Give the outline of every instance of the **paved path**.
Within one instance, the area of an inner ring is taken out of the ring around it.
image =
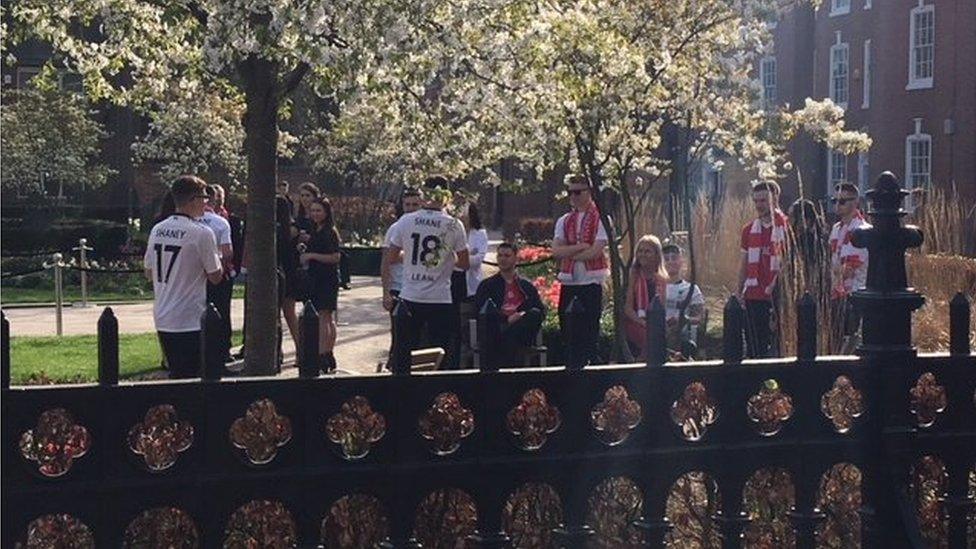
[[[389,317],[382,308],[380,300],[380,279],[373,277],[353,277],[350,290],[344,290],[339,293],[338,338],[335,354],[341,369],[353,372],[374,372],[378,362],[385,360],[389,344]],[[12,308],[4,311],[10,322],[12,336],[55,336],[55,309],[51,307],[33,308]],[[110,305],[119,321],[120,333],[145,333],[154,331],[151,302],[131,304]],[[97,305],[86,309],[65,307],[63,314],[64,335],[87,335],[96,333],[97,321],[104,307]],[[243,300],[237,299],[232,302],[232,325],[238,330],[243,324]],[[284,346],[287,363],[294,355],[294,346],[286,331]],[[295,368],[285,369],[285,375],[295,372]]]

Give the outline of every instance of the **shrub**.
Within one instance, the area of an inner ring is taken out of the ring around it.
[[[524,241],[532,243],[541,243],[551,241],[554,230],[555,220],[548,218],[522,218],[519,223],[519,232]]]
[[[343,244],[378,245],[386,230],[395,220],[394,207],[388,202],[377,198],[364,196],[339,196],[330,199],[335,217],[336,225],[341,232]]]

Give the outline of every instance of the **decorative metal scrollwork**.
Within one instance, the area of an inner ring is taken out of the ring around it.
[[[19,443],[20,452],[24,459],[38,464],[38,471],[45,477],[60,477],[70,470],[75,460],[85,455],[92,445],[91,437],[87,429],[83,426],[76,424],[71,414],[63,408],[55,408],[43,412],[38,419],[36,426],[22,434]]]

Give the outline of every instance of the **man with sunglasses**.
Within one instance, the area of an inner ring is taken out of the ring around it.
[[[857,343],[857,336],[860,326],[860,317],[851,305],[848,298],[852,292],[865,287],[868,263],[868,249],[858,248],[851,243],[851,235],[856,229],[870,227],[859,208],[859,190],[853,183],[845,182],[835,186],[832,202],[839,221],[834,224],[829,237],[831,256],[831,285],[832,321],[833,351],[843,354],[852,353]]]
[[[563,341],[568,341],[574,336],[583,338],[581,346],[586,354],[583,358],[584,364],[597,360],[597,349],[602,309],[602,291],[604,281],[609,274],[609,266],[606,254],[608,237],[600,218],[600,213],[592,196],[592,188],[586,176],[579,174],[571,174],[565,177],[572,210],[558,219],[555,225],[552,253],[559,262],[558,279],[561,283],[559,302],[559,315]],[[575,296],[583,308],[583,314],[581,334],[567,334],[564,312]]]
[[[168,364],[171,378],[198,377],[201,369],[201,319],[207,304],[207,281],[217,285],[223,278],[221,259],[214,234],[207,226],[197,220],[203,216],[208,202],[207,185],[201,178],[187,175],[179,177],[172,185],[171,192],[177,211],[158,223],[151,229],[144,260],[145,274],[153,282],[154,296],[154,320],[162,350]]]

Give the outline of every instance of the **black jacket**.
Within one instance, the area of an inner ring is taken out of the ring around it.
[[[499,273],[485,279],[480,282],[475,295],[476,312],[479,312],[488,299],[492,300],[500,310],[504,302],[505,280]],[[518,312],[536,309],[545,314],[545,307],[541,300],[537,290],[531,282],[525,278],[518,276],[517,281],[525,297],[523,304],[519,307]]]

